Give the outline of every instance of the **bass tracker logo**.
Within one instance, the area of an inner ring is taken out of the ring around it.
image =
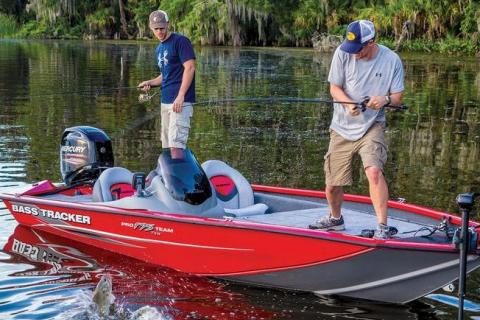
[[[44,209],[39,208],[35,206],[29,206],[21,204],[16,203],[12,203],[11,209],[13,212],[42,217],[51,219],[55,219],[69,222],[73,222],[83,224],[91,224],[91,217],[89,216],[73,213],[69,213],[60,211],[56,211]]]

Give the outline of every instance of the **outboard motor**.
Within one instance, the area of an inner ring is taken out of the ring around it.
[[[169,149],[163,149],[158,161],[157,173],[162,177],[165,187],[173,198],[178,201],[183,201],[191,205],[200,205],[212,196],[212,190],[207,176],[193,154],[190,149],[177,149],[173,152]]]
[[[114,166],[114,159],[111,140],[105,132],[96,128],[88,126],[78,126],[65,129],[61,139],[60,154],[60,166],[62,178],[67,186],[80,182],[87,181],[95,181],[103,170]]]

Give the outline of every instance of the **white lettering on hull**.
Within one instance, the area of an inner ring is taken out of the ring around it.
[[[155,224],[151,224],[140,222],[131,223],[122,221],[121,224],[122,227],[128,227],[136,230],[143,231],[151,232],[155,234],[166,233],[172,233],[175,231],[171,228],[156,226]]]
[[[89,216],[74,213],[70,213],[58,211],[43,209],[33,206],[29,206],[18,204],[12,204],[12,211],[18,213],[29,214],[27,215],[37,216],[69,222],[73,222],[83,224],[91,224],[91,217]]]

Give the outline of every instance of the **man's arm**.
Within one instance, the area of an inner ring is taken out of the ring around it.
[[[389,94],[391,102],[389,104],[387,96],[374,96],[370,97],[370,101],[367,105],[367,107],[374,109],[379,109],[383,107],[388,104],[395,106],[397,106],[401,104],[402,99],[403,95],[403,91],[401,92]]]
[[[401,105],[402,100],[403,96],[403,90],[402,92],[394,93],[390,94],[391,102],[390,104],[394,106],[398,106]]]
[[[339,86],[332,83],[330,85],[330,93],[334,100],[334,101],[351,102],[355,102],[344,92],[343,88]],[[342,104],[348,111],[348,113],[352,116],[358,116],[360,113],[360,108],[359,108],[354,104]]]
[[[177,96],[173,104],[173,108],[174,112],[180,113],[182,111],[185,95],[189,88],[192,83],[195,72],[195,59],[190,59],[183,63],[184,70],[182,78],[182,82]]]
[[[162,76],[161,73],[158,77],[148,80],[142,82],[137,85],[137,87],[141,88],[144,91],[146,91],[150,90],[151,87],[157,87],[161,86],[162,80]]]

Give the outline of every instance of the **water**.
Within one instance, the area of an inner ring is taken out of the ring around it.
[[[18,226],[0,202],[0,311],[0,319],[53,319],[90,317],[91,293],[102,274],[112,274],[116,308],[133,312],[145,306],[154,307],[164,319],[451,319],[456,317],[457,309],[428,299],[421,299],[405,306],[396,306],[306,294],[251,288],[178,273]],[[0,188],[11,188],[44,179],[60,180],[58,149],[61,134],[67,126],[90,125],[102,128],[112,137],[116,164],[137,171],[149,172],[153,168],[161,148],[158,96],[148,103],[139,103],[137,90],[127,89],[158,73],[153,57],[154,43],[41,41],[0,41]],[[385,170],[392,198],[402,197],[407,201],[457,213],[455,198],[459,192],[480,191],[480,170],[477,164],[480,151],[480,112],[478,106],[480,91],[480,62],[474,58],[458,58],[402,54],[407,76],[404,102],[411,108],[406,112],[389,112],[387,138],[389,146],[389,160]],[[327,104],[230,102],[204,104],[195,108],[189,144],[199,160],[218,159],[225,161],[243,173],[252,183],[300,188],[324,189],[323,156],[328,145],[328,127],[331,117],[331,106]],[[309,50],[241,48],[197,48],[197,101],[231,98],[288,97],[329,99],[327,76],[331,56],[315,54]],[[469,275],[467,298],[475,302],[480,301],[480,271]],[[354,184],[348,193],[369,194],[363,171],[359,167],[354,173]]]

